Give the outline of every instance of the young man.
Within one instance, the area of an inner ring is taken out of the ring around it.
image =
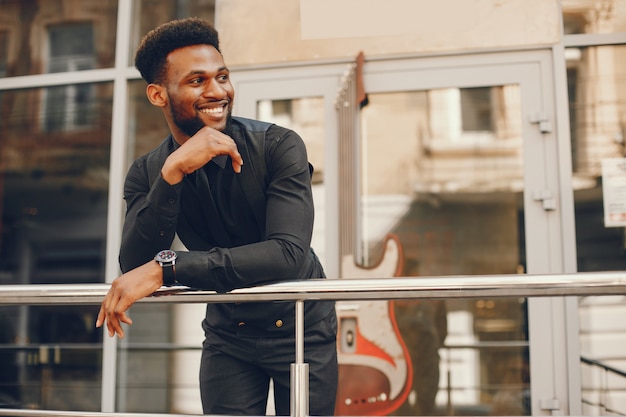
[[[325,277],[323,268],[310,246],[314,214],[311,189],[311,171],[303,141],[295,132],[272,124],[231,116],[234,92],[219,46],[218,35],[214,28],[199,18],[170,21],[144,36],[134,62],[147,84],[147,97],[152,104],[161,108],[171,134],[152,152],[137,159],[128,171],[124,191],[127,208],[120,252],[120,263],[123,274],[114,281],[101,306],[96,325],[106,324],[109,335],[125,336],[121,323],[132,324],[126,312],[135,301],[151,294],[161,286],[177,284],[223,292],[237,288],[284,280]],[[274,397],[277,415],[290,414],[290,364],[295,362],[295,315],[293,302],[229,304],[208,303],[202,324],[205,334],[200,371],[201,398],[204,414],[265,415],[270,378],[274,383]],[[336,322],[334,302],[305,302],[305,362],[309,364],[310,415],[333,415],[337,383]],[[189,251],[169,251],[176,234]]]

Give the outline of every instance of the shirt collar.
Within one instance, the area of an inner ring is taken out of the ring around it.
[[[228,159],[228,155],[217,155],[219,156],[215,156],[211,161],[213,162],[221,168],[224,169],[226,165],[226,163]]]

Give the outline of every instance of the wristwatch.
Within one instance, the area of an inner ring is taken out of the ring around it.
[[[176,278],[175,267],[175,262],[177,258],[176,252],[172,250],[163,250],[156,254],[154,260],[162,267],[163,275],[163,286],[172,286],[177,284]]]

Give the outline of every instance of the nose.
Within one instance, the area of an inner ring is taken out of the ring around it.
[[[210,81],[212,82],[207,83],[206,87],[203,91],[202,95],[207,98],[220,99],[220,100],[226,98],[228,94],[227,88],[221,83],[215,80]]]

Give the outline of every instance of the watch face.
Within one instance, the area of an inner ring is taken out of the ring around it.
[[[155,259],[160,262],[170,262],[176,259],[177,257],[176,252],[175,252],[171,250],[163,250],[156,255]]]

